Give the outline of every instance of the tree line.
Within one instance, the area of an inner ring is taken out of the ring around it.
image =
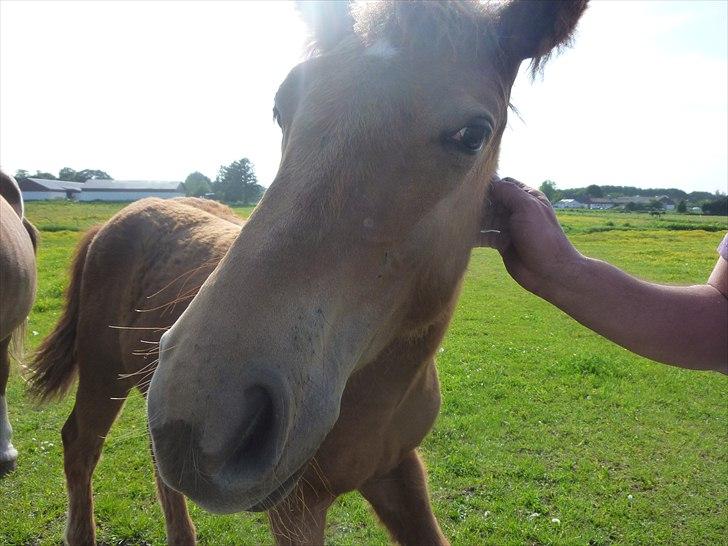
[[[667,196],[676,203],[676,212],[687,212],[688,206],[700,206],[704,214],[719,215],[728,215],[728,197],[718,189],[715,193],[700,191],[686,192],[676,188],[650,188],[646,189],[628,186],[600,185],[593,184],[582,188],[558,189],[555,182],[551,180],[545,180],[538,189],[544,193],[552,204],[562,199],[572,199],[581,200],[593,198],[610,198],[644,196]],[[663,204],[655,198],[648,203],[627,203],[624,208],[629,211],[650,210],[656,210],[664,208]]]
[[[58,177],[51,173],[38,170],[33,174],[26,170],[22,169],[17,170],[15,174],[16,180],[31,178],[70,181],[83,183],[88,180],[97,179],[114,180],[106,171],[91,169],[85,169],[78,171],[68,167],[65,167],[59,170]]]
[[[251,161],[246,157],[226,165],[220,166],[216,178],[212,180],[200,172],[196,171],[188,175],[183,184],[187,196],[205,197],[212,198],[228,203],[240,203],[244,205],[257,204],[266,189],[259,184]],[[68,167],[59,170],[58,176],[51,173],[38,170],[33,174],[26,170],[20,169],[16,171],[15,176],[17,180],[32,178],[70,181],[83,183],[89,180],[114,180],[106,171],[91,169],[85,169],[78,171]]]

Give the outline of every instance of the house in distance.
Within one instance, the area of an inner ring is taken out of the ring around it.
[[[79,182],[74,182],[59,180],[53,180],[37,178],[22,178],[17,180],[25,201],[46,200],[54,200],[63,199],[76,200],[81,191],[84,184]]]
[[[77,201],[133,201],[147,197],[169,198],[185,196],[184,186],[181,181],[138,181],[95,179],[90,179],[84,183],[67,181],[32,178],[22,178],[18,181],[24,200],[29,201],[65,199]]]
[[[138,181],[116,180],[92,179],[83,184],[82,191],[78,197],[78,201],[133,201],[147,197],[170,198],[183,197],[185,193],[182,181]]]

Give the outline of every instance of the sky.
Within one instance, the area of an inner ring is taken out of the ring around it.
[[[301,60],[307,30],[288,2],[204,2],[182,1],[29,2],[1,0],[0,5],[0,165],[12,174],[18,169],[58,172],[61,167],[104,170],[117,179],[180,180],[198,170],[214,179],[219,166],[247,156],[254,164],[260,183],[266,186],[274,179],[280,157],[280,132],[271,115],[274,93],[290,69]],[[680,188],[689,191],[728,191],[728,1],[622,1],[594,0],[580,23],[573,45],[547,64],[542,75],[532,80],[523,66],[511,97],[521,117],[511,114],[503,139],[499,172],[536,186],[548,178],[562,188],[601,184]]]

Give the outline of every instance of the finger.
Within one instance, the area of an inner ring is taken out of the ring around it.
[[[532,188],[517,180],[506,177],[497,181],[493,181],[490,187],[490,193],[495,197],[503,197],[503,200],[509,202],[512,198],[522,199],[523,197],[522,193],[529,194]]]
[[[509,213],[520,211],[527,207],[532,206],[536,203],[540,203],[538,196],[531,193],[529,190],[536,191],[521,183],[510,179],[502,179],[501,181],[491,184],[490,188],[489,197],[493,202],[503,207]]]
[[[530,195],[536,198],[540,201],[550,206],[551,204],[547,197],[539,190],[529,186],[524,183],[510,177],[506,177],[500,180],[514,184]]]

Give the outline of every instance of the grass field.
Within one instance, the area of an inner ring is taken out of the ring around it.
[[[473,254],[459,306],[438,358],[443,395],[443,409],[434,429],[421,448],[429,468],[432,497],[438,519],[453,544],[728,544],[728,378],[715,373],[690,372],[663,366],[635,356],[588,331],[556,309],[522,290],[507,276],[496,252],[479,248]],[[725,218],[670,215],[657,219],[641,214],[567,212],[559,216],[568,234],[580,251],[611,262],[643,278],[666,283],[702,283],[716,260],[715,248],[728,227]],[[15,430],[14,442],[21,455],[17,471],[0,482],[0,544],[57,544],[61,539],[66,511],[60,430],[72,406],[72,396],[58,404],[36,409],[24,396],[24,384],[17,369],[13,370],[9,387],[10,416]],[[94,478],[98,538],[108,544],[164,544],[164,523],[155,496],[142,399],[134,394],[110,434]],[[33,347],[49,332],[60,313],[70,257],[83,230],[113,214],[122,205],[30,203],[27,212],[43,233],[39,256],[39,293],[29,326],[29,345]],[[388,537],[356,493],[341,498],[330,512],[326,541],[340,545],[386,544]],[[271,540],[263,515],[212,516],[193,506],[191,510],[202,544],[269,544]]]

